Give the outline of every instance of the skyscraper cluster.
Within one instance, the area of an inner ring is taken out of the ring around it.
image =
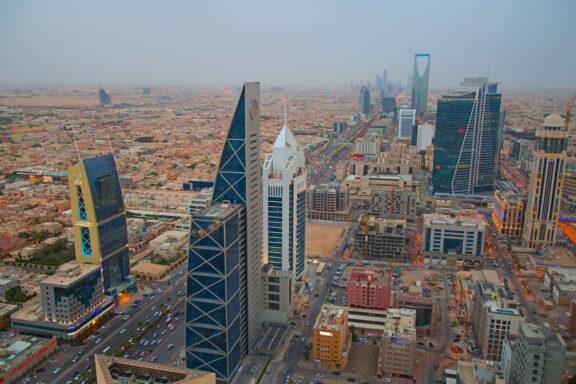
[[[258,342],[263,321],[272,310],[283,311],[285,316],[292,313],[279,305],[286,300],[263,300],[263,292],[268,289],[261,280],[278,287],[277,277],[287,277],[289,284],[280,284],[283,290],[278,294],[291,295],[291,282],[302,277],[305,270],[305,206],[306,176],[303,153],[298,150],[296,141],[286,124],[282,129],[274,145],[272,154],[267,154],[261,174],[260,163],[260,83],[246,83],[243,88],[224,145],[216,176],[211,206],[192,215],[187,279],[186,330],[186,362],[188,367],[215,372],[219,382],[228,383],[233,380],[243,357],[252,352]]]

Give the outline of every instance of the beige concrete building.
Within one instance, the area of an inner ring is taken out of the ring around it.
[[[525,200],[525,196],[519,196],[511,191],[503,192],[499,190],[495,190],[494,195],[494,206],[492,214],[493,221],[499,232],[502,236],[519,237],[522,235],[524,220]]]
[[[413,380],[414,371],[416,340],[416,311],[413,309],[399,308],[401,309],[389,308],[388,311],[389,316],[382,337],[378,361],[378,376],[389,377],[408,380]]]
[[[352,339],[351,335],[348,330],[348,308],[344,307],[325,304],[322,308],[314,326],[313,357],[314,360],[319,360],[322,368],[338,369],[345,369],[348,360]]]
[[[263,294],[262,322],[268,322],[287,323],[291,321],[293,317],[293,280],[290,271],[283,271],[275,269],[271,264],[267,264],[262,267],[261,281]]]
[[[203,371],[179,368],[168,365],[157,364],[103,355],[94,355],[97,384],[117,384],[140,383],[184,384],[216,384],[216,379],[215,374]]]
[[[162,256],[168,257],[172,257],[184,251],[185,253],[188,242],[189,233],[177,231],[166,231],[159,236],[154,239],[150,241],[149,245],[151,250],[158,254]]]

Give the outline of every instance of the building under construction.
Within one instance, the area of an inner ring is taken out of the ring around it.
[[[407,262],[407,256],[404,250],[406,224],[406,220],[369,220],[358,226],[354,236],[354,244],[353,257],[359,259],[381,261],[400,262],[402,263]]]

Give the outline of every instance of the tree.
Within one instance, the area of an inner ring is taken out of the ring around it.
[[[308,350],[304,351],[303,355],[306,360],[308,361],[310,357],[310,352],[311,351]]]

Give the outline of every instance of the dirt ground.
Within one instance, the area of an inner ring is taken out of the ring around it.
[[[343,233],[346,227],[344,224],[339,224],[319,223],[315,222],[313,223],[307,223],[306,228],[306,254],[313,257],[317,256],[326,257],[330,256],[337,244],[338,240]]]
[[[361,376],[367,378],[375,377],[377,375],[378,363],[378,358],[379,346],[373,346],[371,342],[365,344],[357,343],[353,343],[345,372]]]
[[[93,95],[80,95],[76,96],[62,95],[49,95],[19,96],[9,96],[0,98],[0,105],[29,107],[33,106],[56,107],[89,107],[87,106],[97,107],[99,103],[96,90]],[[148,102],[151,100],[143,100],[135,96],[126,96],[122,95],[116,96],[112,94],[112,102],[115,104],[135,102]]]

